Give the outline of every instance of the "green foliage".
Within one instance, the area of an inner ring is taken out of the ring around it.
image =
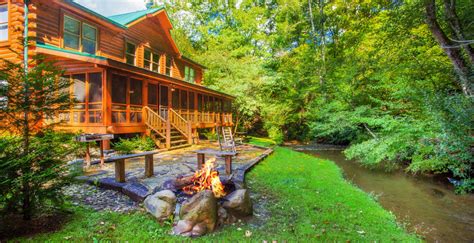
[[[423,1],[307,1],[303,0],[287,1],[245,1],[221,3],[214,2],[170,1],[165,4],[177,23],[175,37],[187,54],[208,67],[203,81],[207,86],[236,95],[234,115],[241,130],[268,135],[279,142],[290,139],[351,145],[346,153],[349,157],[358,159],[366,165],[409,165],[408,170],[417,173],[450,173],[458,179],[467,180],[472,176],[468,153],[473,124],[465,124],[458,130],[449,128],[448,124],[459,125],[459,120],[469,121],[466,114],[456,116],[453,112],[463,113],[462,108],[449,113],[454,117],[447,119],[446,111],[435,111],[435,99],[448,100],[462,93],[450,61],[434,38],[426,23],[426,16]],[[473,26],[469,14],[473,7],[467,0],[456,1],[457,13],[469,39]],[[443,16],[443,11],[439,11],[441,25],[447,28],[448,24]]]
[[[218,137],[217,139],[217,133],[212,131],[213,130],[209,130],[203,133],[202,134],[210,141],[217,141]]]
[[[29,220],[40,206],[58,205],[62,196],[58,189],[66,182],[67,177],[66,170],[62,162],[66,155],[73,152],[74,146],[65,146],[69,140],[50,131],[55,124],[48,119],[63,110],[70,108],[74,101],[70,99],[69,88],[69,80],[60,78],[63,73],[54,63],[46,61],[41,56],[35,56],[30,62],[31,67],[26,73],[22,63],[14,62],[7,60],[1,60],[0,73],[0,80],[7,80],[7,85],[1,89],[0,97],[5,98],[1,104],[0,115],[3,131],[13,135],[13,137],[4,137],[1,146],[0,154],[1,158],[0,164],[2,173],[0,182],[2,189],[2,207],[9,212],[22,212],[24,220]]]
[[[156,149],[156,146],[154,142],[150,137],[146,136],[135,136],[135,137],[128,139],[119,138],[118,142],[113,143],[113,148],[120,153],[125,154],[130,154],[136,151],[150,151]]]
[[[49,131],[45,131],[45,133],[39,133],[30,138],[29,153],[26,155],[19,153],[23,148],[23,142],[21,137],[17,136],[4,136],[0,137],[0,171],[3,171],[0,175],[0,209],[4,213],[21,212],[24,204],[27,199],[32,214],[37,211],[43,211],[51,207],[56,208],[61,207],[63,201],[63,197],[60,189],[76,174],[67,167],[64,161],[65,157],[73,152],[75,147],[71,134],[66,134]],[[25,180],[29,185],[29,191],[25,193],[24,188]]]
[[[220,230],[192,240],[199,242],[234,242],[247,241],[258,242],[274,240],[291,242],[304,240],[310,242],[333,242],[350,241],[361,242],[386,241],[417,242],[421,240],[414,235],[406,233],[402,227],[396,223],[394,215],[382,208],[372,197],[343,179],[340,169],[332,162],[323,160],[282,147],[275,147],[274,153],[254,167],[247,177],[247,184],[256,200],[268,210],[259,217],[266,219],[263,224],[258,227],[252,226],[247,223],[225,226]],[[59,231],[36,236],[28,240],[39,241],[63,241],[67,239],[73,241],[88,241],[92,239],[114,241],[183,241],[182,237],[169,235],[172,226],[168,223],[162,224],[156,223],[156,219],[148,213],[139,211],[128,214],[122,214],[111,212],[99,212],[74,206],[75,213],[72,220]],[[272,144],[268,139],[252,138],[252,142]],[[244,235],[247,230],[253,233],[249,238]]]

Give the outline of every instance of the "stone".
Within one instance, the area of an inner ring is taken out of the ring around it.
[[[111,177],[105,177],[107,178],[102,178],[98,180],[98,183],[99,187],[106,189],[114,190],[119,192],[123,190],[121,189],[127,184],[125,183],[121,183],[116,181],[115,178]],[[91,184],[94,184],[94,182],[91,182]]]
[[[133,182],[131,183],[126,183],[126,185],[122,187],[122,193],[123,193],[128,196],[133,200],[137,202],[141,202],[149,195],[148,188],[140,183]]]
[[[217,221],[217,201],[211,190],[205,190],[198,193],[191,198],[187,200],[182,204],[180,212],[180,219],[185,220],[192,222],[192,227],[201,224],[201,225],[197,227],[194,233],[205,232],[209,232],[213,231],[216,225]]]
[[[176,192],[177,190],[174,183],[174,180],[170,179],[169,179],[165,181],[161,187],[164,190],[170,190]]]
[[[207,231],[207,227],[205,223],[203,222],[198,224],[197,224],[193,227],[191,232],[191,236],[199,236],[204,235]]]
[[[252,215],[253,210],[252,207],[252,203],[250,197],[250,193],[245,189],[238,189],[228,195],[224,198],[225,201],[222,206],[231,214],[239,218]]]
[[[176,198],[174,194],[170,191],[161,191],[147,197],[144,202],[145,209],[150,213],[156,218],[161,221],[168,219],[174,213]]]
[[[158,192],[153,195],[154,196],[158,198],[171,204],[175,204],[176,202],[176,195],[170,190],[163,190]]]
[[[181,235],[190,236],[193,228],[193,224],[191,221],[187,220],[179,220],[175,226],[173,228],[173,234],[177,235]]]

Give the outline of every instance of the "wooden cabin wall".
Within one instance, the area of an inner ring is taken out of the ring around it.
[[[8,17],[9,21],[8,28],[8,40],[0,42],[0,58],[16,62],[21,62],[23,58],[21,53],[23,52],[24,11],[24,4],[23,0],[0,0],[0,4],[8,4]],[[36,36],[36,32],[37,28],[36,24],[37,12],[35,6],[30,6],[29,13],[28,17],[30,21],[28,26],[29,30],[28,37],[33,40]],[[30,44],[30,46],[28,54],[31,56],[35,55],[35,48],[34,44]]]

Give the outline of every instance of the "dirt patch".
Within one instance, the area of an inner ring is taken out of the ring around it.
[[[26,237],[31,236],[42,233],[53,232],[61,229],[63,225],[69,221],[72,215],[66,212],[58,212],[53,215],[43,215],[35,217],[29,221],[23,220],[21,215],[7,215],[0,218],[0,241],[8,240],[19,237]]]

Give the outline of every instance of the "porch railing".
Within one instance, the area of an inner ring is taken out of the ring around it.
[[[169,109],[168,117],[171,124],[190,141],[192,142],[191,122],[185,119],[173,109]]]
[[[161,116],[157,113],[147,106],[144,107],[145,119],[145,124],[157,133],[164,138],[166,138],[166,133],[167,135],[166,128],[167,130],[166,120]]]

